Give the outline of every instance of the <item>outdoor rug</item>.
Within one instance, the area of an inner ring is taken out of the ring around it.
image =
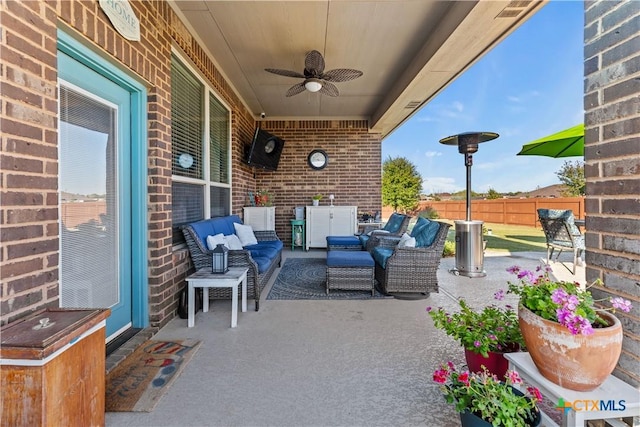
[[[106,412],[151,412],[155,406],[195,353],[200,345],[200,341],[193,340],[171,341],[163,341],[149,340],[144,343],[123,361],[107,376],[106,392]]]
[[[342,300],[357,299],[388,298],[376,290],[374,296],[371,295],[371,291],[339,290],[331,290],[328,296],[326,293],[326,258],[289,258],[285,262],[274,283],[267,297],[267,300]]]

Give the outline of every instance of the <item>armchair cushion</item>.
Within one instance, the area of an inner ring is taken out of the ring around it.
[[[372,256],[373,258],[383,269],[386,268],[386,263],[388,259],[394,252],[394,248],[377,246],[373,249]]]
[[[396,233],[399,231],[405,217],[405,215],[394,213],[393,213],[383,228],[383,230],[385,230],[391,233]]]
[[[436,221],[431,221],[425,218],[419,217],[416,223],[411,232],[411,237],[415,237],[416,241],[416,247],[429,247],[434,241],[436,237],[440,227],[440,223]]]

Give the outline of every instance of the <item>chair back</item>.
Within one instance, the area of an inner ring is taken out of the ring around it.
[[[407,230],[410,220],[410,216],[402,214],[397,213],[393,213],[387,222],[382,229],[392,234],[397,235],[401,235]]]
[[[547,244],[551,244],[569,247],[575,247],[578,239],[582,237],[580,232],[574,221],[575,219],[572,210],[544,209],[538,209],[538,218],[545,234]]]

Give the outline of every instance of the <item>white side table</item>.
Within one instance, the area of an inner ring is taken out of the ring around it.
[[[589,392],[582,392],[566,389],[546,379],[538,370],[527,352],[504,353],[505,358],[509,361],[509,368],[517,371],[525,382],[538,388],[544,397],[551,400],[556,407],[562,398],[565,405],[563,416],[563,427],[569,426],[574,427],[583,427],[586,420],[607,420],[608,425],[617,426],[625,426],[627,425],[615,419],[623,417],[634,417],[634,426],[640,425],[640,394],[639,390],[612,375],[598,388]],[[558,425],[542,412],[542,426],[556,426]],[[604,407],[600,407],[602,402],[604,402]],[[624,400],[624,404],[619,403]]]
[[[242,312],[247,312],[247,275],[248,269],[237,267],[231,267],[227,273],[223,274],[212,274],[210,269],[200,269],[195,273],[186,278],[188,285],[188,327],[194,327],[195,309],[194,310],[195,301],[195,287],[203,288],[203,312],[208,312],[209,307],[208,288],[232,288],[232,307],[231,328],[237,327],[238,299],[238,286],[242,284]]]

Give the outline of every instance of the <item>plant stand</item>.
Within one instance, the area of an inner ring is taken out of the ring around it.
[[[572,390],[561,387],[543,377],[534,364],[528,352],[505,353],[505,357],[509,362],[509,368],[517,371],[525,382],[538,388],[545,398],[556,404],[563,402],[565,409],[563,413],[563,426],[572,427],[583,427],[586,420],[606,420],[609,425],[624,427],[628,425],[615,419],[623,417],[633,417],[633,426],[640,425],[640,396],[635,388],[614,376],[610,375],[601,386],[592,391],[582,392]],[[541,411],[543,426],[559,426],[553,420]],[[600,407],[594,408],[591,403],[595,401]],[[624,406],[619,403],[624,400]]]

